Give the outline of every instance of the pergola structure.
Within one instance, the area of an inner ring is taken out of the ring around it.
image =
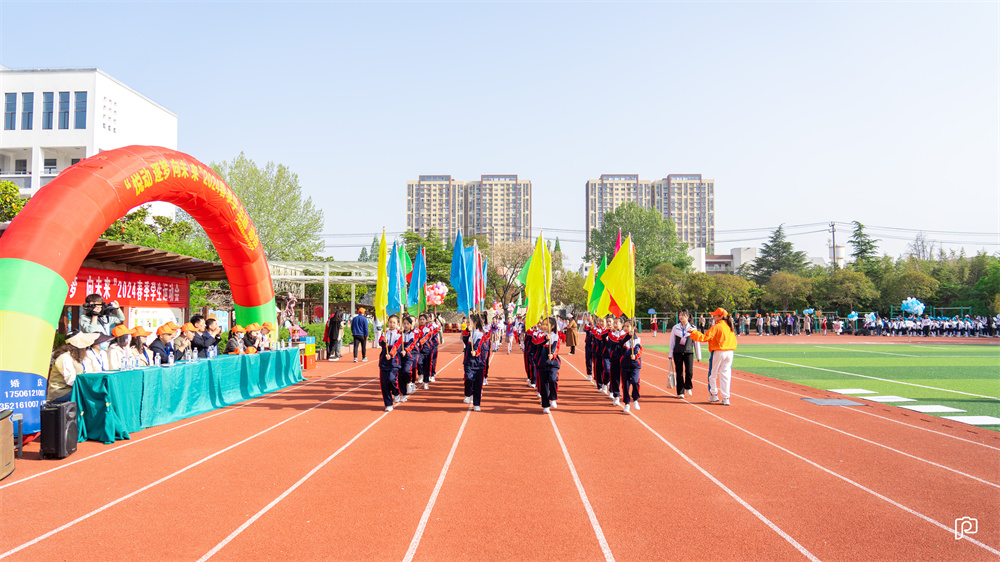
[[[338,262],[314,261],[269,261],[269,266],[272,266],[272,280],[281,280],[300,281],[308,284],[323,283],[324,287],[323,294],[324,320],[330,316],[329,309],[329,284],[351,285],[351,311],[356,310],[355,286],[359,284],[364,285],[375,285],[377,278],[377,262],[342,261]],[[297,274],[274,274],[274,267],[278,267],[288,270],[297,271]],[[306,274],[306,270],[323,273]]]

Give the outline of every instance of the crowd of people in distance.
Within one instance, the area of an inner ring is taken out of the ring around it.
[[[47,399],[51,402],[69,401],[76,377],[81,374],[171,364],[180,361],[214,357],[224,334],[216,319],[195,314],[182,327],[171,321],[159,326],[154,333],[141,326],[129,329],[124,323],[124,315],[117,302],[105,303],[99,293],[86,296],[79,331],[69,335],[64,344],[54,350],[51,357]],[[272,349],[274,341],[269,334],[277,330],[271,322],[244,327],[237,325],[232,328],[224,353],[235,354],[255,353]]]
[[[947,317],[932,317],[928,315],[898,315],[894,317],[873,313],[853,319],[844,318],[834,314],[824,314],[818,311],[809,315],[794,311],[769,313],[737,313],[732,316],[737,336],[754,335],[760,336],[797,335],[852,335],[893,337],[898,336],[949,337],[1000,337],[1000,314],[994,316],[970,315]],[[705,315],[688,319],[697,329],[706,329],[709,323]],[[654,317],[651,321],[654,338],[659,327]]]
[[[338,361],[343,358],[342,351],[344,338],[349,327],[352,338],[353,356],[354,362],[362,361],[367,362],[367,350],[369,340],[372,347],[378,347],[382,336],[384,327],[382,321],[364,307],[359,307],[354,315],[336,309],[327,320],[324,330],[323,340],[326,346],[328,361]],[[428,311],[424,313],[436,326],[442,326],[444,322],[440,315]]]
[[[545,317],[533,326],[527,326],[523,315],[514,316],[484,311],[463,318],[461,337],[463,352],[464,403],[471,404],[474,411],[481,411],[483,388],[488,385],[491,358],[505,346],[508,355],[515,346],[522,351],[526,384],[533,389],[545,415],[558,406],[559,372],[562,365],[561,350],[565,345],[573,355],[578,344],[576,331],[582,324],[587,379],[616,406],[624,404],[623,411],[639,410],[643,348],[634,318],[610,315],[603,317],[585,314],[578,320],[573,317]],[[421,314],[417,317],[392,315],[388,318],[385,331],[379,335],[379,364],[382,401],[386,412],[407,399],[421,381],[425,390],[435,379],[435,366],[438,348],[443,342],[440,322],[432,315]],[[677,368],[675,387],[677,398],[684,399],[693,396],[692,377],[694,356],[701,360],[701,343],[708,343],[710,354],[709,401],[730,405],[731,370],[737,342],[734,318],[721,307],[711,314],[712,324],[703,330],[698,330],[685,310],[671,332],[669,359]],[[326,332],[336,339],[337,322],[343,330],[347,321],[334,315]]]

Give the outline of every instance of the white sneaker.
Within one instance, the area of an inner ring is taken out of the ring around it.
[[[357,358],[354,358],[353,362],[356,363],[358,362]]]
[[[471,396],[467,396],[463,398],[463,403],[470,403],[472,402],[472,398]]]
[[[362,361],[363,362],[367,362],[368,360],[367,358],[363,358]]]
[[[641,409],[637,400],[633,402],[634,409],[638,411],[639,410]]]
[[[412,394],[416,390],[416,386],[415,383],[409,383],[408,386],[408,394]]]
[[[618,397],[615,397],[613,400],[613,404],[614,406],[618,406],[620,403],[620,401]]]
[[[588,375],[586,378],[586,379],[589,383],[592,379],[592,376]]]
[[[624,408],[624,412],[627,413],[631,412],[630,411],[630,406],[629,404],[625,404]]]
[[[692,396],[693,395],[693,391],[692,389],[688,389],[687,388],[686,393],[688,396]]]
[[[542,412],[544,413],[542,414],[548,414],[550,413],[550,409],[548,408],[543,408]]]
[[[541,398],[541,394],[536,392],[536,396],[537,398]]]
[[[435,376],[430,376],[429,381],[432,382],[436,382]]]
[[[550,403],[550,407],[553,408],[557,408],[557,404],[555,400],[552,400]]]
[[[725,406],[729,406],[730,404],[729,400],[728,399],[721,402],[721,404]]]
[[[483,383],[485,387],[487,384],[488,386],[488,379],[484,379]]]
[[[429,389],[429,385],[428,383],[424,383],[423,385],[423,389],[425,390]]]
[[[398,401],[403,402],[407,402],[408,398],[407,396],[401,396],[400,400]]]
[[[604,394],[608,394],[608,389],[607,385],[602,385],[601,390],[602,393]]]
[[[391,412],[393,410],[393,406],[390,405],[385,408],[385,412]]]
[[[480,412],[481,410],[480,406],[474,406],[473,410],[476,412]]]
[[[719,400],[719,398],[718,397],[713,395],[714,396],[710,396],[710,402],[718,402]]]
[[[393,402],[396,403],[400,402],[400,396],[397,395],[393,397]]]
[[[533,382],[530,386],[532,388],[536,388],[536,386]]]

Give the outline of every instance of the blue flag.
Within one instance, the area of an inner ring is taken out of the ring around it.
[[[403,271],[399,258],[400,249],[394,241],[392,251],[389,257],[388,272],[388,301],[386,307],[386,311],[387,315],[397,314],[403,311],[405,296],[407,290],[405,277]]]
[[[468,315],[471,309],[471,300],[469,294],[469,280],[461,232],[459,229],[454,245],[453,256],[450,280],[452,287],[456,292],[457,304],[457,310]]]
[[[427,281],[427,273],[423,255],[422,246],[417,250],[416,259],[411,276],[411,281],[407,298],[406,307],[415,307],[420,301],[420,295],[424,292],[424,287]]]

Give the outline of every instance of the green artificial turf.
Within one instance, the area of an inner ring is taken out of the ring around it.
[[[886,403],[891,406],[914,405],[941,405],[966,410],[960,413],[930,413],[936,416],[985,415],[1000,418],[1000,346],[915,344],[911,345],[863,345],[747,345],[737,349],[734,364],[735,369],[784,380],[825,390],[838,389],[865,389],[878,393],[856,397],[890,395],[913,399],[917,402]],[[1000,432],[1000,425],[978,426]]]

